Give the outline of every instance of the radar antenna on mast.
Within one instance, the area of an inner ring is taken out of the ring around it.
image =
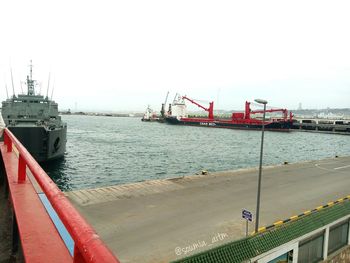
[[[30,66],[29,64],[30,69],[30,73],[29,77],[27,74],[27,82],[26,82],[28,90],[28,95],[35,95],[34,85],[35,81],[32,78],[32,69],[33,65],[32,64],[32,60],[30,60]]]

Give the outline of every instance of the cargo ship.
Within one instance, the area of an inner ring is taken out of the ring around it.
[[[197,126],[219,128],[241,129],[254,130],[260,130],[264,124],[266,130],[275,131],[290,131],[293,123],[293,114],[286,109],[279,108],[277,109],[267,109],[264,113],[276,113],[278,112],[283,113],[278,117],[272,117],[268,118],[264,121],[260,118],[252,116],[259,114],[263,114],[264,110],[252,110],[250,102],[246,101],[245,106],[245,112],[236,112],[232,113],[231,118],[214,118],[214,102],[209,102],[209,107],[205,107],[194,100],[187,97],[178,95],[174,100],[172,104],[170,104],[168,114],[165,120],[169,124],[182,125]],[[188,117],[186,104],[185,101],[188,101],[209,113],[207,117]]]

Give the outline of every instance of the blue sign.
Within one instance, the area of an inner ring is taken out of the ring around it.
[[[242,218],[247,219],[245,220],[252,221],[253,219],[253,217],[251,212],[245,209],[243,209],[242,212]]]

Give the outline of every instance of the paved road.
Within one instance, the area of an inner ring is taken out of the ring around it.
[[[132,262],[166,262],[204,250],[220,244],[241,238],[245,233],[245,223],[240,216],[243,207],[255,213],[257,178],[257,169],[216,173],[203,176],[197,176],[166,180],[162,180],[89,190],[78,191],[67,193],[68,197],[94,227],[102,238],[115,253],[123,263]],[[272,167],[268,167],[263,170],[261,205],[261,226],[268,225],[276,221],[281,220],[350,194],[350,156],[313,162],[309,162]],[[250,231],[253,231],[253,222],[250,226]]]

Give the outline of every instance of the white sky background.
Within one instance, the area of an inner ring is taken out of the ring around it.
[[[45,95],[49,70],[54,80],[54,98],[62,109],[75,109],[76,102],[78,110],[142,111],[149,105],[158,110],[169,90],[169,103],[177,92],[192,98],[215,101],[214,108],[243,110],[245,101],[260,98],[268,100],[270,105],[295,109],[301,101],[303,108],[350,107],[350,1],[178,1],[72,1],[1,1],[0,11],[0,99],[6,99],[5,80],[11,94],[10,64],[12,65],[16,92],[20,90],[19,81],[25,79],[30,58],[34,64],[34,78],[41,81]]]

